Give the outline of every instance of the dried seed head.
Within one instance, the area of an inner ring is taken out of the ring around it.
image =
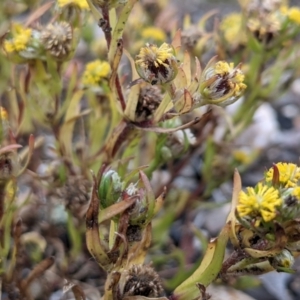
[[[138,225],[129,225],[126,232],[127,241],[130,243],[133,242],[138,242],[142,240],[142,228]]]
[[[196,26],[191,26],[183,31],[182,30],[181,39],[182,43],[186,48],[190,49],[196,46],[196,45],[202,34],[201,30]]]
[[[53,24],[50,24],[42,31],[41,38],[43,44],[48,53],[53,56],[57,59],[60,60],[65,58],[69,55],[72,50],[73,38],[73,31],[71,26],[69,23],[62,21],[64,22],[57,22]]]
[[[141,88],[136,109],[136,121],[139,122],[147,120],[151,118],[161,102],[162,98],[162,95],[160,89],[156,86],[147,85]]]
[[[158,275],[151,266],[147,265],[133,265],[129,270],[125,270],[122,275],[120,282],[120,291],[123,296],[138,296],[151,297],[151,298],[163,296],[164,292],[162,286],[161,281]]]
[[[73,215],[78,217],[82,215],[83,207],[89,202],[91,185],[90,181],[84,178],[78,176],[76,177],[69,177],[65,185],[60,189],[58,191],[59,196],[64,200],[66,208],[67,208],[71,211]]]
[[[141,77],[147,82],[151,83],[152,85],[157,84],[163,84],[172,81],[175,77],[178,70],[177,61],[174,55],[174,48],[166,43],[163,43],[159,48],[155,45],[151,44],[146,44],[146,46],[141,48],[139,53],[136,57],[135,63],[137,71]]]

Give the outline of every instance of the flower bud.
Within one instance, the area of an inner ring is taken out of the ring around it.
[[[101,208],[106,208],[111,205],[117,202],[122,193],[123,185],[121,181],[121,179],[117,172],[113,170],[108,170],[103,176],[100,183],[98,194],[100,200],[100,204]]]
[[[155,45],[151,44],[146,44],[146,46],[141,48],[139,53],[136,57],[135,62],[137,71],[141,77],[147,82],[151,83],[152,85],[157,84],[164,84],[173,80],[176,75],[178,70],[177,61],[174,55],[174,48],[166,43],[163,43],[159,48]]]
[[[292,254],[289,250],[285,249],[284,248],[281,252],[273,257],[269,258],[269,261],[272,266],[276,269],[285,268],[285,269],[289,269],[293,266],[294,262],[294,258]]]
[[[232,63],[228,64],[228,63],[224,61],[220,61],[215,64],[213,59],[207,66],[203,72],[201,80],[200,88],[201,100],[200,98],[201,105],[208,104],[213,104],[221,106],[226,106],[234,102],[240,98],[247,86],[243,83],[244,81],[244,75],[240,68],[242,67],[239,65],[234,68]]]

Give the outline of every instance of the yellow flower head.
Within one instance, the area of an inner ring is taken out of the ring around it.
[[[19,52],[26,49],[31,38],[32,29],[24,28],[21,24],[15,23],[12,25],[11,32],[12,37],[10,40],[6,40],[4,43],[4,49],[7,53],[18,52]]]
[[[174,79],[177,73],[177,63],[176,59],[174,55],[174,48],[166,43],[163,43],[159,48],[155,45],[150,44],[146,44],[146,46],[141,48],[139,53],[136,57],[135,61],[137,70],[140,76],[146,81],[152,84],[161,84],[166,83]]]
[[[283,7],[281,10],[282,13],[286,16],[287,16],[289,20],[299,25],[300,25],[300,9],[297,7],[290,7],[292,8]]]
[[[146,27],[146,28],[142,30],[141,35],[144,39],[149,40],[153,40],[162,42],[162,41],[166,40],[166,35],[164,31],[159,28],[155,27]]]
[[[239,202],[237,206],[237,211],[240,217],[250,216],[251,217],[261,216],[264,221],[267,222],[273,220],[276,216],[276,208],[282,204],[282,199],[281,199],[278,191],[273,187],[269,187],[261,183],[257,183],[259,184],[254,188],[248,187],[246,192],[241,191],[239,195]]]
[[[3,121],[7,121],[8,119],[8,114],[5,108],[1,106],[0,107],[0,112],[1,120]]]
[[[87,64],[84,72],[82,76],[82,83],[87,86],[91,86],[100,85],[103,79],[107,79],[109,76],[111,71],[110,66],[108,62],[104,62],[100,60],[96,60]]]
[[[83,9],[88,10],[89,8],[88,4],[86,0],[57,0],[57,4],[59,8],[62,8],[69,5],[73,5],[78,6],[80,9],[85,10]]]
[[[300,186],[296,187],[295,187],[292,192],[291,195],[297,198],[299,202],[300,200]]]
[[[279,184],[286,188],[295,187],[300,179],[300,169],[296,164],[290,163],[283,163],[281,162],[276,164],[277,169],[278,167],[279,175]],[[267,172],[265,176],[267,182],[272,182],[273,178],[274,170],[272,166]]]
[[[221,105],[227,105],[232,103],[236,101],[242,94],[247,87],[244,83],[245,76],[244,75],[240,68],[239,64],[235,69],[233,63],[228,64],[228,63],[224,61],[220,61],[211,66],[210,67],[210,62],[203,73],[202,80],[200,87],[201,94],[207,102],[207,103]]]
[[[228,15],[222,20],[222,21],[220,25],[220,29],[227,43],[231,45],[235,45],[235,46],[246,43],[247,39],[245,32],[242,29],[242,15],[238,13],[233,13]]]

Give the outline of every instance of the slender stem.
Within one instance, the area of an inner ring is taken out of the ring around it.
[[[4,246],[4,230],[3,228],[4,224],[2,224],[3,220],[2,219],[4,215],[4,208],[5,192],[6,182],[1,182],[0,185],[0,245],[3,250]]]
[[[110,25],[109,11],[108,6],[106,6],[102,8],[103,17],[104,18],[99,21],[99,25],[102,29],[104,33],[107,42],[107,46],[108,50],[110,49],[112,37],[112,32],[111,34],[112,29]],[[116,80],[115,80],[117,95],[118,93],[118,98],[120,102],[123,111],[124,111],[126,107],[126,105],[119,78],[118,74],[116,74]]]

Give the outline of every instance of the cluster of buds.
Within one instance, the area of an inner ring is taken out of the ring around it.
[[[238,222],[232,223],[232,231],[231,240],[238,254],[236,263],[222,271],[228,275],[260,274],[275,270],[279,271],[292,272],[291,268],[294,261],[294,252],[299,251],[300,229],[300,167],[292,163],[280,163],[275,165],[265,173],[264,180],[260,182],[254,187],[249,187],[244,191],[240,191],[237,196],[237,202],[235,214]]]

